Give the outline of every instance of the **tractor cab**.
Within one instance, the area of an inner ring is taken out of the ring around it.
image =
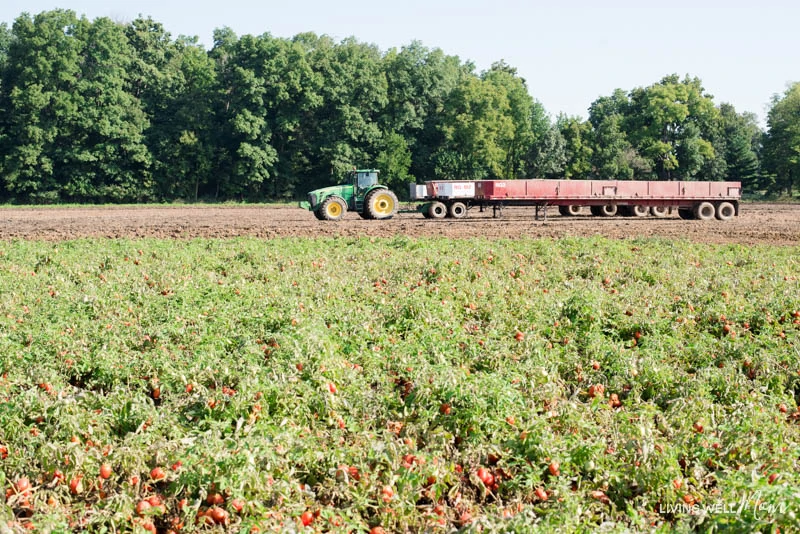
[[[355,170],[351,171],[353,175],[354,185],[356,189],[359,193],[368,189],[378,184],[378,177],[379,171],[375,170]]]

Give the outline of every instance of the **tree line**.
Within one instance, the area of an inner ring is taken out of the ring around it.
[[[188,36],[172,37],[158,21],[142,17],[125,24],[106,18],[88,19],[66,9],[19,16],[11,27],[0,23],[0,201],[22,203],[288,199],[302,197],[308,190],[333,183],[352,166],[380,168],[383,181],[402,194],[406,183],[428,179],[552,178],[589,179],[740,180],[749,193],[790,194],[800,185],[800,83],[774,98],[764,132],[753,114],[737,112],[731,104],[716,104],[697,78],[670,75],[649,86],[617,91],[592,103],[586,120],[561,114],[554,121],[513,67],[501,61],[480,73],[472,63],[416,42],[388,52],[350,38],[338,42],[309,32],[290,38],[238,35],[227,28],[216,30],[210,51]]]

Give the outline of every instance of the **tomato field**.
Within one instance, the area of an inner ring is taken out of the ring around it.
[[[284,531],[356,532],[541,531],[795,530],[800,527],[800,411],[800,250],[795,246],[707,245],[677,240],[586,237],[505,240],[343,236],[314,239],[79,239],[55,242],[12,240],[0,247],[0,482],[5,492],[0,512],[3,531],[257,532]]]

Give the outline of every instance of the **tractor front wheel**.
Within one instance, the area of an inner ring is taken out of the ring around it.
[[[388,219],[392,217],[396,214],[398,207],[398,200],[395,194],[391,191],[387,189],[376,189],[369,193],[365,200],[365,209],[367,214],[374,219]]]
[[[323,220],[334,221],[342,220],[347,209],[347,205],[343,199],[339,197],[331,196],[324,200],[319,208],[319,214]]]

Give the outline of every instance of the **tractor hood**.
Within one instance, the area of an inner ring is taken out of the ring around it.
[[[313,211],[315,210],[320,203],[330,196],[339,196],[346,200],[352,195],[352,185],[337,185],[314,190],[308,193],[307,201],[300,202],[300,207]]]

